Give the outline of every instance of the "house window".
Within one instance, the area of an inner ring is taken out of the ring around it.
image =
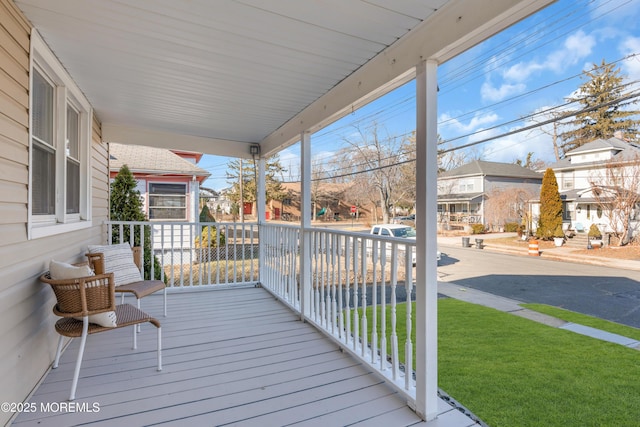
[[[186,201],[186,184],[178,183],[149,183],[149,219],[156,220],[187,220]]]
[[[30,103],[30,142],[29,223],[28,230],[30,239],[62,233],[91,226],[90,190],[89,177],[90,166],[91,106],[35,30],[32,39]]]
[[[563,182],[563,188],[564,190],[568,190],[573,189],[574,185],[573,184],[573,180],[571,179],[564,179]]]
[[[79,214],[80,210],[80,142],[80,113],[71,105],[67,105],[67,121],[66,126],[67,130],[66,147],[66,181],[67,185],[66,190],[66,214]]]
[[[34,69],[32,89],[32,101],[33,105],[32,114],[32,215],[55,215],[55,169],[56,151],[54,137],[54,125],[53,121],[54,109],[54,86],[38,71]]]

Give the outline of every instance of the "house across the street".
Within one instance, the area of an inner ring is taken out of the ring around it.
[[[623,197],[629,200],[638,199],[637,194],[640,187],[640,146],[615,137],[607,139],[597,139],[568,152],[563,159],[549,166],[554,171],[563,203],[564,229],[581,230],[588,230],[592,224],[596,224],[602,233],[610,233],[622,226],[616,218],[615,210],[617,209],[615,199],[621,196],[620,191],[626,191],[629,195],[636,193],[635,197]],[[636,207],[629,209],[631,232],[630,239],[638,228],[640,216],[640,210]],[[535,218],[539,212],[539,204],[533,204],[532,209]],[[602,191],[601,197],[597,197],[594,192]]]
[[[514,204],[522,204],[530,198],[538,195],[542,181],[542,174],[519,165],[479,160],[475,160],[457,168],[440,173],[438,177],[438,222],[441,229],[467,228],[471,224],[476,223],[488,225],[490,221],[487,215],[491,199],[497,200],[500,194],[510,193],[516,195],[512,198]],[[519,221],[520,212],[526,209],[522,206],[513,206],[510,213],[503,220]]]

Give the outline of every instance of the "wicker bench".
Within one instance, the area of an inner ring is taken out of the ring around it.
[[[71,279],[57,280],[52,279],[50,273],[47,272],[40,277],[41,281],[50,285],[54,292],[57,302],[53,309],[55,315],[61,317],[55,324],[55,330],[60,335],[53,367],[57,369],[64,341],[63,337],[76,338],[81,338],[69,400],[74,401],[87,335],[94,334],[149,322],[156,327],[158,336],[157,355],[158,371],[162,370],[161,341],[161,326],[159,321],[132,305],[128,304],[116,305],[115,286],[112,273]],[[112,328],[89,322],[89,316],[115,311],[117,325]],[[137,349],[137,332],[134,326],[133,331],[133,348]]]

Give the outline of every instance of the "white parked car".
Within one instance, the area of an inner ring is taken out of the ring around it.
[[[380,225],[374,225],[371,229],[370,234],[389,237],[394,237],[411,239],[416,240],[416,232],[415,228],[407,225],[399,224],[382,224]],[[412,253],[412,262],[415,266],[416,260],[416,253],[415,249]],[[441,258],[441,254],[439,250],[437,252],[437,261],[439,262]],[[404,251],[404,246],[398,246],[399,250]],[[391,245],[388,245],[388,250],[391,250]]]

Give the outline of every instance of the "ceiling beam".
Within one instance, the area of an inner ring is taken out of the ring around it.
[[[249,146],[256,144],[244,142],[187,135],[174,133],[163,131],[157,131],[144,128],[119,125],[111,123],[102,123],[102,140],[108,142],[115,142],[123,144],[147,146],[170,149],[176,149],[220,156],[244,158],[251,158]]]
[[[314,132],[322,128],[412,79],[415,73],[414,67],[423,60],[432,59],[441,64],[491,36],[556,1],[554,0],[496,0],[479,2],[475,0],[460,0],[449,2],[408,34],[390,46],[334,87],[328,92],[261,141],[262,153],[266,155],[276,152],[298,141],[303,131]]]

